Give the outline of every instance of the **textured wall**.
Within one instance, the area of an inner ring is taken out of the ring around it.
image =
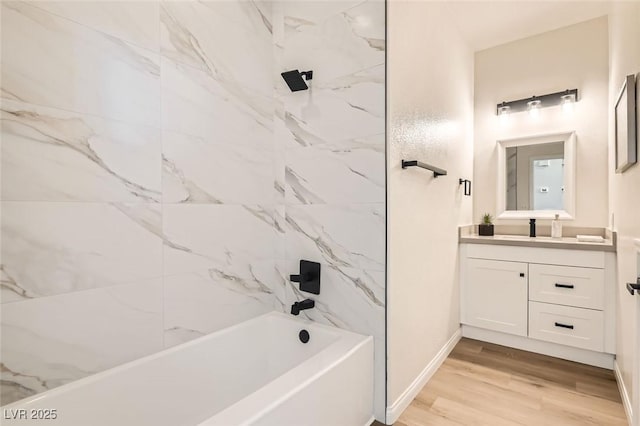
[[[459,327],[458,254],[457,227],[471,223],[471,197],[464,196],[458,178],[471,179],[473,156],[473,53],[456,30],[443,3],[395,1],[388,4],[389,45],[388,82],[389,131],[388,188],[388,406],[395,407],[402,395]],[[449,175],[434,179],[432,173],[422,169],[401,169],[401,159],[415,159],[446,169]]]
[[[618,232],[617,263],[617,315],[616,362],[627,390],[636,401],[640,400],[639,376],[640,370],[638,347],[640,347],[640,331],[637,327],[638,304],[637,297],[630,296],[625,287],[626,282],[635,282],[638,273],[637,256],[634,240],[640,239],[640,165],[636,164],[622,174],[615,174],[615,136],[614,106],[626,75],[640,73],[640,3],[628,2],[617,2],[612,5],[609,24],[609,63],[610,67],[609,84],[609,159],[608,164],[610,196],[610,211],[614,220],[610,225]],[[640,413],[633,413],[637,424]]]
[[[576,131],[577,138],[576,153],[576,208],[575,219],[569,223],[574,226],[603,227],[607,225],[607,167],[603,159],[607,154],[607,85],[608,71],[607,18],[603,17],[480,51],[475,53],[475,117],[474,141],[475,151],[474,168],[475,186],[473,218],[477,224],[486,211],[496,216],[497,172],[497,140],[571,131]],[[535,119],[525,112],[510,114],[507,121],[501,121],[495,113],[496,103],[561,91],[570,88],[578,88],[580,101],[575,104],[572,113],[564,114],[560,106],[541,109],[539,117]],[[593,199],[602,201],[594,204]]]

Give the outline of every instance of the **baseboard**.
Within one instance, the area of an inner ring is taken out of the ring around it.
[[[461,329],[458,329],[445,344],[436,355],[409,386],[391,406],[387,407],[386,414],[386,424],[392,424],[396,422],[402,413],[410,404],[424,386],[431,378],[439,368],[462,337]]]
[[[563,359],[608,369],[613,371],[614,355],[587,350],[529,338],[523,336],[519,336],[488,330],[466,325],[462,325],[462,336],[491,343]]]
[[[617,360],[614,363],[614,372],[616,380],[619,390],[629,425],[633,425],[633,411],[630,396],[628,391],[623,380],[621,372],[618,365]]]

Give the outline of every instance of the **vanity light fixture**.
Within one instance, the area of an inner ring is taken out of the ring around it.
[[[496,105],[496,114],[500,116],[516,112],[529,111],[531,115],[537,115],[540,109],[552,106],[562,105],[564,111],[571,108],[574,103],[578,101],[578,89],[568,89],[564,91],[538,96],[534,96],[527,98],[511,101],[504,101]]]

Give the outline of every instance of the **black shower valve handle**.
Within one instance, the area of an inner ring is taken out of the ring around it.
[[[301,291],[314,294],[320,294],[320,289],[321,267],[319,263],[305,260],[300,260],[300,270],[299,274],[292,274],[289,278],[291,282],[295,282],[300,284],[299,287]]]
[[[306,281],[309,281],[311,278],[310,274],[306,273],[308,274],[301,274],[293,275],[295,274],[290,275],[290,281],[294,282],[299,283]]]

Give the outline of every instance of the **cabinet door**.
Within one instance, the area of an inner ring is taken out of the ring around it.
[[[527,263],[499,261],[480,259],[468,259],[465,283],[462,289],[463,311],[463,323],[474,326],[506,333],[523,336],[527,336],[528,302],[528,287],[527,283],[528,267]]]

